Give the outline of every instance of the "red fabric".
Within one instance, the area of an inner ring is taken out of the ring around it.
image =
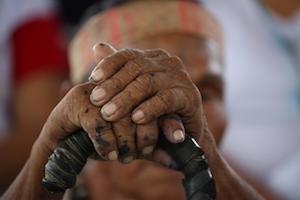
[[[42,17],[33,19],[19,27],[13,34],[12,38],[13,52],[13,72],[15,84],[19,82],[35,72],[42,71],[46,73],[54,71],[64,73],[68,73],[67,55],[65,45],[66,47],[66,42],[60,29],[60,24],[58,18],[54,16]]]

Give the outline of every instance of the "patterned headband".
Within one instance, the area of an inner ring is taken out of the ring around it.
[[[202,7],[198,4],[186,1],[133,1],[133,2],[116,7],[110,9],[94,16],[84,26],[77,35],[77,36],[72,45],[82,50],[85,59],[77,57],[71,59],[71,66],[76,69],[72,69],[72,79],[77,82],[83,72],[89,70],[92,63],[87,63],[93,61],[92,52],[92,48],[95,43],[101,41],[109,43],[119,48],[125,47],[128,43],[159,34],[172,32],[189,33],[213,40],[222,50],[222,42],[220,26],[216,20]]]

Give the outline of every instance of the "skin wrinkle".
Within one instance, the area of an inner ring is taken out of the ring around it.
[[[159,70],[161,70],[161,73],[165,72],[169,72],[174,73],[177,71],[174,69],[179,69],[177,68],[181,66],[178,65],[182,63],[179,60],[178,62],[178,58],[174,57],[173,58],[169,60],[165,58],[160,59],[163,60],[165,60],[166,64],[171,65],[172,63],[172,70],[170,69],[167,70],[163,68],[164,69],[163,71],[160,67]],[[186,72],[185,74],[181,74],[180,76],[169,78],[170,81],[172,81],[175,79],[173,78],[178,78],[182,81],[186,75]],[[156,78],[158,76],[157,80],[159,80],[159,78],[164,78],[163,76],[159,74],[159,75],[153,77]],[[147,65],[148,67],[152,67],[156,65],[155,63],[151,63],[150,61],[151,65]],[[182,88],[181,84],[177,83],[177,85],[175,86]],[[171,103],[175,103],[173,98],[171,101]],[[175,39],[177,40],[180,41],[181,39],[181,38],[178,40],[178,38]],[[195,39],[195,37],[193,40],[194,43]],[[141,71],[143,70],[141,66]],[[182,37],[185,38],[185,35]],[[167,87],[167,85],[163,86],[166,87]],[[171,48],[167,48],[165,49],[169,49]],[[108,66],[110,67],[113,65]],[[166,82],[163,83],[166,84]],[[158,62],[157,60],[156,62]],[[157,72],[156,74],[158,74]],[[152,76],[151,77],[152,79]]]
[[[182,62],[180,61],[179,60],[177,57],[171,57],[170,60],[166,59],[165,60],[166,64],[173,65],[174,65],[173,69],[171,71],[176,74],[174,68],[176,66],[182,65]],[[184,77],[186,77],[186,73],[184,73],[180,76],[182,76],[182,79],[179,75],[180,78],[176,77],[180,80],[184,80],[183,76]],[[118,100],[118,102],[127,102],[124,100]],[[173,104],[177,102],[174,102],[174,99],[171,99],[171,103],[173,100]],[[153,77],[150,75],[149,75],[149,76]],[[125,95],[126,98],[127,95]],[[165,105],[167,105],[166,102]],[[126,94],[126,90],[125,93]],[[121,112],[120,110],[119,112]],[[151,81],[151,78],[150,79]]]
[[[96,133],[96,142],[100,145],[104,147],[110,146],[110,143],[102,138],[102,136],[98,133]]]
[[[159,168],[155,164],[145,161],[140,162],[136,161],[126,168],[122,165],[115,163],[106,164],[106,168],[112,173],[105,173],[105,167],[101,166],[104,163],[97,163],[101,170],[95,168],[87,181],[94,181],[94,192],[100,194],[101,198],[110,199],[109,195],[118,193],[123,194],[133,194],[140,199],[146,199],[143,197],[148,196],[148,199],[173,199],[184,198],[181,182],[183,178],[175,172],[164,168]],[[203,149],[207,155],[217,181],[217,186],[221,196],[231,200],[242,199],[248,200],[251,195],[240,188],[241,182],[236,180],[234,176],[220,158],[213,139],[209,130],[204,130],[206,123],[204,112],[200,112],[195,118],[184,122],[191,122],[196,136],[201,136],[201,141],[197,140],[203,145]],[[191,47],[200,39],[189,34],[168,33],[164,35],[159,35],[149,38],[145,38],[141,42],[146,41],[155,43],[158,46],[171,52],[172,55],[178,55],[178,49],[186,49],[187,53],[202,54],[201,50]],[[76,102],[68,97],[64,97],[76,105],[69,105],[71,110],[73,106],[77,106],[81,103],[83,107],[80,111],[80,121],[73,120],[71,115],[69,121],[73,122],[69,128],[71,129],[79,125],[85,126],[84,129],[95,133],[95,122],[98,123],[96,118],[88,127],[89,120],[86,119],[92,119],[99,114],[93,106],[88,114],[84,114],[85,104],[87,99],[81,97],[82,93],[77,94],[82,102]],[[205,64],[198,64],[203,62],[195,56],[191,57],[182,58],[188,70],[192,67],[197,67],[197,74],[190,70],[194,83],[206,75],[209,70],[209,66]],[[90,53],[89,45],[98,41],[97,32],[101,31],[98,25],[97,30],[89,32],[91,27],[85,27],[88,36],[96,40],[85,41],[83,45],[88,49],[75,47],[77,55],[71,57],[82,59],[80,54],[87,55]],[[46,122],[47,130],[41,134],[53,133],[56,134],[56,129],[53,129],[53,123]],[[41,171],[30,170],[32,176],[21,175],[21,178],[36,177],[35,175],[41,176],[45,172]],[[218,121],[212,120],[209,125],[219,127],[225,124],[222,119]],[[220,117],[218,116],[224,111],[221,109],[211,115],[212,119]],[[61,113],[58,105],[58,109],[51,115],[60,119]],[[74,62],[77,64],[84,63],[88,63],[92,60],[91,56],[84,57],[85,61],[81,62]],[[31,160],[30,164],[37,164],[38,168],[42,169],[45,163],[39,163]],[[184,87],[179,84],[175,87],[171,86],[174,91],[177,87],[181,91],[177,94],[181,94]],[[45,161],[49,155],[44,156],[33,157],[34,160],[39,160],[39,158]],[[162,72],[172,72],[168,76],[174,75],[174,68],[182,67],[178,65],[173,67],[173,71],[162,70]],[[161,79],[164,84],[168,86],[167,81],[174,82],[174,77],[167,80]],[[153,59],[151,64],[160,64],[159,59]],[[137,48],[150,48],[137,44]],[[79,111],[73,108],[75,117]],[[30,192],[31,188],[27,186],[26,193]],[[153,110],[158,108],[153,106],[147,109]],[[43,149],[43,146],[39,146],[34,150]],[[109,185],[112,187],[103,188],[98,185],[106,186]],[[191,96],[187,95],[185,99],[190,100]],[[81,91],[85,89],[85,85],[81,86]],[[191,117],[191,112],[189,116],[183,115],[180,117]],[[175,96],[169,96],[169,98],[180,98]],[[109,124],[102,121],[105,126],[109,126]],[[199,92],[196,88],[191,88],[192,93],[195,89]],[[195,105],[197,106],[194,110],[198,109],[200,105]],[[113,191],[116,187],[120,191]],[[33,151],[37,154],[42,151]],[[222,106],[221,100],[218,105]],[[42,177],[38,177],[39,182]],[[169,194],[173,197],[168,198]],[[99,117],[100,122],[103,119]],[[146,67],[154,67],[149,65]],[[208,108],[207,112],[211,112]],[[25,184],[30,186],[33,184]],[[44,143],[37,143],[39,145]],[[20,194],[16,192],[13,194]],[[113,127],[117,124],[116,122]]]

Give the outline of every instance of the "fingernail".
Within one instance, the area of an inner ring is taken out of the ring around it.
[[[101,112],[103,116],[104,117],[108,117],[114,113],[117,109],[117,108],[116,104],[112,103],[107,103],[109,104],[104,105],[101,110]]]
[[[108,153],[108,159],[112,161],[117,160],[118,159],[118,155],[116,151],[111,151],[113,152]]]
[[[95,69],[90,76],[89,79],[91,81],[97,82],[102,80],[104,76],[103,70],[99,68],[97,69]]]
[[[177,130],[173,132],[174,137],[177,142],[181,142],[184,141],[185,137],[183,131],[181,130]]]
[[[129,163],[133,160],[133,156],[130,156],[123,159],[124,164],[125,163]]]
[[[92,100],[96,102],[102,100],[106,95],[106,93],[104,89],[102,88],[98,88],[94,89],[91,95]]]
[[[143,147],[142,153],[145,155],[152,153],[154,149],[154,146],[149,146],[144,148]]]
[[[136,111],[132,116],[132,119],[135,121],[139,121],[143,119],[144,117],[144,113],[141,111],[140,110]]]

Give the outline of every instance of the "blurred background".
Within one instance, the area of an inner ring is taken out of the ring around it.
[[[226,109],[229,122],[221,148],[224,154],[233,168],[258,189],[263,188],[275,199],[287,199],[293,200],[300,199],[300,80],[300,0],[208,0],[201,3],[217,18],[223,29],[224,48],[225,84]],[[25,162],[30,152],[31,147],[49,113],[63,95],[62,89],[64,81],[68,79],[69,68],[67,54],[68,43],[80,25],[84,20],[90,7],[100,1],[92,0],[0,0],[0,164],[0,187],[3,191],[10,184]],[[107,0],[101,1],[103,10],[113,4],[121,3],[125,0]]]

